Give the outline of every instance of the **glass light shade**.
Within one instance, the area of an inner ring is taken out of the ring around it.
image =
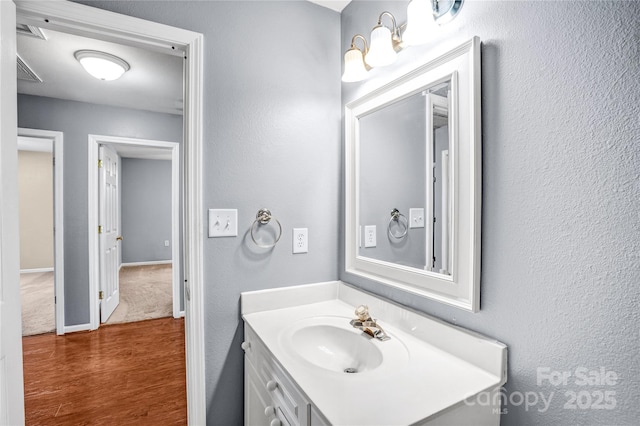
[[[420,45],[428,42],[429,40],[430,34],[435,25],[435,21],[433,17],[432,7],[430,0],[412,0],[409,4],[407,10],[407,26],[402,38],[403,42],[410,46]]]
[[[75,53],[76,58],[87,72],[95,78],[101,80],[111,81],[119,78],[131,68],[128,63],[120,58],[103,52],[84,50]]]
[[[393,48],[391,32],[390,29],[384,26],[376,26],[371,33],[371,39],[370,48],[365,58],[367,64],[373,67],[379,67],[391,64],[396,60],[397,54]]]
[[[365,67],[362,51],[356,48],[351,48],[344,54],[344,72],[342,78],[342,82],[354,82],[361,81],[367,78],[368,72]]]

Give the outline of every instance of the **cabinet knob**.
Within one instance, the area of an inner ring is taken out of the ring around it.
[[[275,380],[271,380],[267,382],[266,386],[268,391],[274,391],[277,387],[277,383]]]
[[[275,414],[275,407],[273,406],[267,406],[264,411],[266,417],[270,417],[270,416]]]
[[[248,342],[244,341],[246,342],[242,342],[241,347],[244,351],[247,351],[251,346],[250,342]]]
[[[278,418],[274,419],[270,422],[270,426],[281,426],[282,424],[282,422],[278,419],[276,419]]]

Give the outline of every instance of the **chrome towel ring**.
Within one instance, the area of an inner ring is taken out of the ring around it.
[[[269,209],[264,208],[257,211],[256,218],[250,228],[250,235],[252,240],[258,247],[263,248],[271,248],[275,246],[281,238],[282,234],[282,227],[280,222],[274,217],[272,215]],[[267,244],[267,245],[259,243],[256,239],[254,233],[261,225],[267,225],[272,218],[277,224],[279,229],[278,234],[275,240],[272,244]]]
[[[391,217],[388,224],[388,233],[390,237],[399,240],[403,239],[407,235],[408,229],[408,221],[406,217],[402,214],[400,212],[396,207],[391,212]],[[405,230],[398,234],[393,234],[391,227],[394,221],[398,223],[398,227],[403,228]]]

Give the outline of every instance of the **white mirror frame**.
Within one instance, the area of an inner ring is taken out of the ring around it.
[[[474,38],[386,85],[350,103],[345,106],[346,221],[345,252],[345,272],[363,277],[431,299],[474,312],[480,309],[481,196],[482,180],[481,157],[481,87],[480,38]],[[359,216],[359,125],[359,118],[444,81],[451,81],[451,114],[453,126],[451,145],[451,200],[452,206],[451,227],[451,276],[360,256],[358,252]]]

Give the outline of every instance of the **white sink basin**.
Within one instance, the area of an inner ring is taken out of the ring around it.
[[[405,346],[395,337],[383,342],[373,338],[354,328],[349,324],[350,318],[324,316],[302,319],[283,331],[281,341],[295,357],[322,369],[341,374],[364,373],[376,370],[402,367],[408,361],[408,352]]]
[[[332,325],[312,325],[296,330],[291,337],[294,350],[309,362],[325,369],[337,372],[358,373],[377,368],[382,362],[382,352],[366,337]]]

